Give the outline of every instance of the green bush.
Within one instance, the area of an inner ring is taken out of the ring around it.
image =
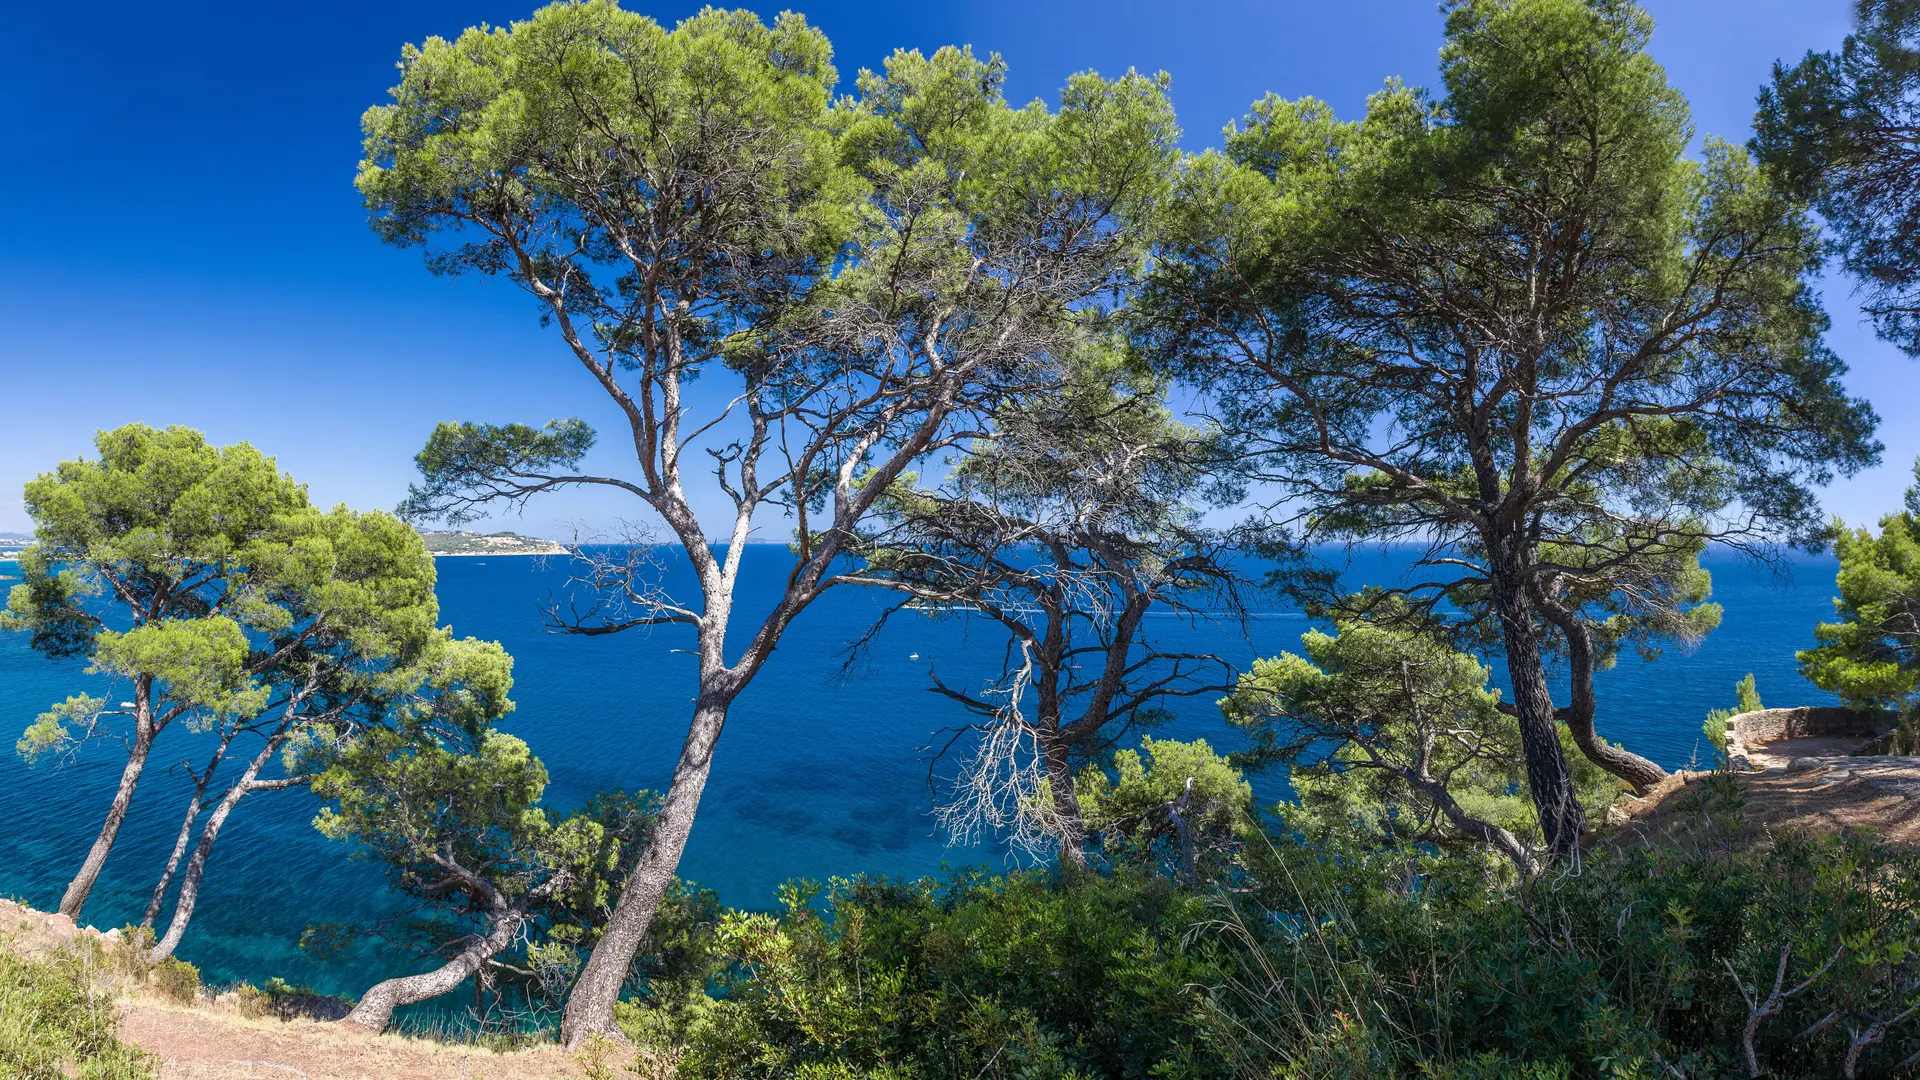
[[[271,1015],[273,1010],[273,1000],[271,995],[250,983],[242,981],[232,988],[236,1009],[244,1018],[257,1019]]]
[[[1755,676],[1750,672],[1735,684],[1736,705],[1731,709],[1718,709],[1710,710],[1703,724],[1702,731],[1716,752],[1716,767],[1726,767],[1729,748],[1728,723],[1734,716],[1761,710],[1764,705],[1758,693]]]
[[[1296,812],[1258,822],[1237,775],[1223,765],[1203,787],[1236,812],[1214,824],[1207,874],[1170,872],[1166,833],[1140,833],[1145,859],[1110,846],[1103,874],[961,873],[943,882],[857,879],[788,887],[780,914],[736,912],[671,922],[674,961],[619,1018],[644,1055],[683,1079],[927,1080],[950,1077],[1002,1080],[1427,1077],[1431,1080],[1569,1080],[1605,1077],[1920,1077],[1920,862],[1867,836],[1772,835],[1765,850],[1743,850],[1715,829],[1741,826],[1742,788],[1725,772],[1689,787],[1681,813],[1697,826],[1683,842],[1599,843],[1576,864],[1522,877],[1474,850],[1410,842],[1391,831],[1326,817],[1302,830]],[[1090,818],[1148,826],[1218,759],[1202,744],[1158,743],[1082,793]]]
[[[1478,859],[1420,849],[1286,835],[1252,839],[1240,871],[1204,894],[1145,869],[1098,876],[960,874],[944,882],[859,879],[788,888],[781,914],[728,912],[709,941],[713,996],[690,990],[697,1003],[623,1006],[622,1025],[653,1060],[673,1061],[682,1080],[804,1077],[813,1080],[1160,1078],[1426,1077],[1430,1080],[1568,1080],[1603,1077],[1746,1077],[1748,1015],[1782,977],[1783,998],[1754,1024],[1753,1065],[1770,1077],[1916,1076],[1920,1033],[1920,980],[1920,873],[1907,855],[1865,839],[1778,836],[1764,853],[1651,846],[1594,850],[1577,869],[1520,883]]]
[[[1068,888],[1040,874],[963,874],[944,882],[859,879],[787,888],[781,915],[732,912],[715,933],[721,992],[676,1049],[682,1078],[816,1077],[904,1080],[956,1077],[1225,1077],[1225,1060],[1205,1045],[1209,1006],[1203,989],[1223,976],[1223,950],[1211,943],[1188,946],[1189,930],[1208,916],[1208,903],[1159,877],[1092,878]],[[637,1042],[654,1042],[643,1009],[623,1013]]]
[[[88,958],[67,955],[50,961],[35,961],[11,952],[8,943],[0,939],[0,1075],[13,1080],[152,1080],[153,1065],[145,1053],[121,1043],[116,1036],[117,1014],[109,997],[93,991],[87,979]]]
[[[1910,1066],[1920,1046],[1920,1024],[1900,1015],[1920,999],[1920,877],[1908,855],[1858,837],[1825,840],[1781,835],[1763,855],[1642,848],[1593,854],[1577,872],[1549,876],[1511,891],[1493,890],[1465,860],[1436,860],[1421,852],[1347,852],[1305,844],[1279,853],[1277,873],[1233,898],[1216,931],[1236,948],[1236,972],[1214,991],[1222,1039],[1245,1075],[1357,1075],[1508,1076],[1501,1063],[1530,1062],[1575,1076],[1748,1076],[1742,1037],[1753,1001],[1765,1002],[1785,959],[1783,990],[1806,985],[1758,1023],[1753,1048],[1757,1065],[1772,1077],[1885,1076]],[[1853,1037],[1881,1026],[1847,1072]]]
[[[126,925],[115,936],[97,938],[83,936],[86,946],[97,951],[103,968],[124,982],[137,983],[145,980],[153,967],[148,956],[155,943],[155,935],[152,929]]]
[[[184,1004],[191,1004],[197,999],[201,984],[199,972],[194,965],[174,957],[168,957],[155,964],[148,975],[153,988],[163,996]]]
[[[275,976],[267,979],[259,992],[267,1013],[283,1020],[301,1018],[330,1019],[345,1015],[353,1004],[352,999],[320,994],[310,986],[291,984],[281,977]]]

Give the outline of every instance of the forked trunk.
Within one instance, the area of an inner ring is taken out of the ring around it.
[[[172,850],[163,870],[154,887],[147,907],[139,924],[142,929],[152,929],[173,876],[178,869],[192,836],[192,830],[204,805],[205,792],[235,732],[235,727],[228,726],[217,749],[205,770],[196,779],[195,789],[186,810]]]
[[[731,698],[703,699],[698,703],[671,782],[650,839],[621,888],[619,901],[569,994],[561,1026],[561,1041],[568,1046],[578,1046],[595,1033],[618,1040],[625,1039],[614,1022],[614,1006],[639,948],[676,873],[711,769],[713,751],[725,722]]]
[[[199,887],[218,835],[237,803],[251,790],[259,772],[279,745],[279,741],[270,741],[249,764],[242,776],[231,786],[210,815],[183,875],[181,887],[166,931],[150,952],[150,960],[157,961],[171,955],[181,942],[194,914]]]
[[[382,981],[366,991],[342,1022],[376,1033],[383,1031],[390,1021],[394,1010],[402,1006],[432,999],[453,990],[469,977],[473,977],[487,961],[507,948],[525,920],[525,911],[517,907],[500,907],[492,914],[487,935],[476,940],[442,967],[429,972]]]
[[[1516,552],[1495,548],[1490,583],[1493,604],[1501,629],[1530,794],[1535,806],[1550,859],[1557,862],[1576,857],[1584,820],[1557,734],[1555,710],[1548,687],[1533,610],[1519,573]]]
[[[1510,831],[1467,813],[1443,783],[1409,773],[1405,776],[1409,783],[1428,797],[1456,830],[1477,842],[1497,850],[1511,861],[1522,877],[1530,877],[1539,872],[1539,863],[1528,846]]]
[[[125,819],[142,772],[150,754],[155,735],[150,708],[151,679],[143,676],[136,688],[136,715],[134,739],[129,746],[128,759],[108,814],[83,864],[64,892],[58,911],[76,921],[99,876]]]
[[[162,873],[157,880],[139,925],[143,929],[152,929],[173,876],[178,869],[192,835],[193,827],[203,806],[204,781],[196,790],[190,800],[174,845]]]

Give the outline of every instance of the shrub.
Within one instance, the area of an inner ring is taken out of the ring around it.
[[[683,1078],[834,1077],[910,1080],[953,1077],[1225,1077],[1224,1060],[1205,1046],[1206,986],[1221,977],[1215,945],[1187,946],[1188,930],[1207,914],[1206,903],[1162,878],[1133,874],[1064,886],[1043,874],[961,874],[945,882],[860,879],[787,887],[783,914],[732,913],[720,924],[721,994],[693,1027],[678,1068]]]
[[[272,997],[260,988],[243,981],[232,987],[235,1008],[243,1017],[254,1019],[263,1018],[272,1014]]]
[[[199,972],[194,965],[174,957],[167,957],[158,962],[150,971],[149,978],[152,987],[163,996],[184,1004],[191,1004],[197,999],[201,984]]]
[[[1703,733],[1715,750],[1723,765],[1728,749],[1727,723],[1736,715],[1757,711],[1764,708],[1762,700],[1758,694],[1755,677],[1751,672],[1735,684],[1736,706],[1731,709],[1716,709],[1709,711],[1703,725]]]
[[[267,1012],[283,1020],[300,1018],[332,1020],[344,1017],[354,1004],[350,998],[320,994],[310,986],[289,984],[285,979],[275,976],[268,979],[260,992],[265,1000]]]
[[[151,1080],[154,1074],[151,1060],[142,1052],[120,1042],[116,1035],[117,1015],[110,1000],[89,987],[86,958],[67,954],[50,961],[35,961],[8,951],[7,943],[0,940],[0,1075],[13,1080]]]
[[[1351,837],[1252,836],[1239,872],[1202,894],[1144,866],[1109,876],[961,873],[943,882],[858,879],[788,887],[782,913],[728,912],[716,932],[715,997],[622,1008],[621,1024],[663,1074],[686,1080],[791,1077],[856,1080],[1299,1077],[1424,1077],[1430,1080],[1569,1080],[1599,1077],[1912,1076],[1920,1038],[1920,870],[1906,854],[1860,837],[1775,836],[1765,852],[1667,846],[1593,850],[1579,868],[1523,882],[1481,859],[1367,841]],[[1783,993],[1776,1009],[1762,1008],[1779,974]]]
[[[121,928],[115,936],[91,940],[99,943],[102,966],[109,972],[125,982],[136,983],[146,980],[152,967],[149,956],[155,942],[155,935],[151,929],[129,925]]]
[[[1887,1076],[1920,1049],[1920,1027],[1901,1015],[1920,1000],[1920,877],[1907,855],[1858,837],[1816,840],[1783,834],[1761,855],[1646,848],[1594,853],[1579,871],[1503,891],[1493,889],[1463,860],[1435,859],[1421,851],[1342,852],[1329,847],[1279,844],[1278,873],[1224,903],[1219,936],[1234,945],[1236,971],[1215,990],[1218,1030],[1242,1071],[1257,1075],[1508,1075],[1503,1062],[1563,1063],[1573,1076],[1749,1076],[1744,1035],[1754,1003],[1764,1003],[1784,962],[1784,999],[1757,1023],[1751,1050],[1756,1066],[1772,1077]],[[1849,1066],[1853,1038],[1880,1026]]]
[[[1075,789],[1089,830],[1108,859],[1118,865],[1181,876],[1189,885],[1227,875],[1238,846],[1256,826],[1251,788],[1239,770],[1202,740],[1187,742],[1145,736],[1139,750],[1120,750],[1112,756],[1112,771],[1095,764],[1084,769],[1076,776]]]

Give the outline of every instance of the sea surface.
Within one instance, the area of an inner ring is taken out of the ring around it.
[[[930,816],[928,745],[941,730],[967,720],[959,706],[928,691],[930,670],[952,685],[977,685],[998,671],[1005,640],[990,623],[956,616],[896,615],[859,656],[848,651],[889,603],[877,592],[841,588],[803,613],[732,713],[680,873],[737,907],[772,908],[782,881],[862,873],[934,875],[946,864],[1015,865],[1012,855],[992,843],[951,847]],[[515,657],[515,710],[501,727],[526,740],[551,770],[550,802],[564,810],[607,788],[662,787],[670,777],[692,703],[694,667],[688,632],[672,627],[592,638],[554,634],[544,622],[542,604],[567,592],[571,571],[565,559],[490,556],[438,559],[441,619],[461,635],[500,640]],[[363,933],[404,910],[377,867],[311,829],[315,798],[298,789],[248,797],[221,835],[183,955],[212,983],[280,977],[330,993],[356,994],[376,979],[412,969],[414,958]],[[1769,706],[1831,702],[1797,674],[1793,652],[1810,645],[1813,625],[1832,616],[1833,558],[1798,555],[1782,567],[1760,567],[1730,552],[1707,557],[1724,622],[1700,647],[1647,662],[1629,654],[1597,679],[1602,733],[1670,767],[1709,759],[1699,731],[1706,711],[1732,705],[1734,682],[1750,671]],[[120,744],[91,744],[75,761],[31,764],[0,750],[0,894],[51,910],[95,834],[125,759]],[[171,728],[161,738],[117,846],[81,920],[103,928],[137,921],[175,835],[190,783],[178,764],[207,744],[204,736]],[[25,634],[0,634],[0,734],[11,740],[50,704],[82,691],[114,693],[80,661],[52,662],[29,650]],[[1152,628],[1162,646],[1212,652],[1236,663],[1297,648],[1305,617],[1271,602],[1246,625],[1157,617]],[[773,604],[791,563],[785,547],[765,544],[745,552],[736,627]],[[1208,696],[1174,701],[1175,718],[1156,735],[1239,745]],[[1376,547],[1349,557],[1348,583],[1400,581],[1408,556]],[[304,927],[341,923],[362,931],[347,952],[322,960],[297,948]],[[692,596],[683,558],[662,555],[669,584]],[[1284,777],[1263,777],[1255,790],[1268,801],[1285,797]],[[18,575],[16,565],[0,561],[0,577]]]

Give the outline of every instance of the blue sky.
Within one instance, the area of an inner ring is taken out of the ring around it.
[[[402,42],[527,16],[530,1],[431,2],[347,0],[325,4],[17,4],[3,19],[9,56],[0,70],[0,128],[15,164],[0,172],[0,531],[27,531],[20,485],[59,460],[88,452],[93,431],[131,421],[197,426],[221,443],[245,439],[272,454],[322,502],[391,508],[413,476],[411,458],[436,420],[608,419],[527,300],[507,285],[427,275],[416,252],[385,248],[372,237],[352,185],[360,112],[383,98]],[[1188,148],[1199,149],[1264,92],[1322,97],[1350,117],[1388,75],[1433,84],[1442,19],[1434,0],[1212,0],[1174,4],[1119,0],[867,3],[833,0],[802,8],[833,40],[843,80],[897,48],[966,43],[1008,58],[1012,97],[1048,96],[1071,71],[1169,70]],[[1656,0],[1654,51],[1693,106],[1699,132],[1745,140],[1756,91],[1775,59],[1835,45],[1847,30],[1847,0]],[[1920,367],[1871,337],[1841,280],[1828,284],[1833,346],[1854,368],[1849,383],[1886,417],[1887,465],[1831,489],[1827,506],[1852,521],[1869,521],[1897,505],[1920,439],[1909,419]],[[602,531],[640,507],[583,495],[548,498],[502,525],[555,536],[574,523]],[[629,0],[629,6],[672,23],[697,5]],[[598,467],[620,468],[610,451]]]

